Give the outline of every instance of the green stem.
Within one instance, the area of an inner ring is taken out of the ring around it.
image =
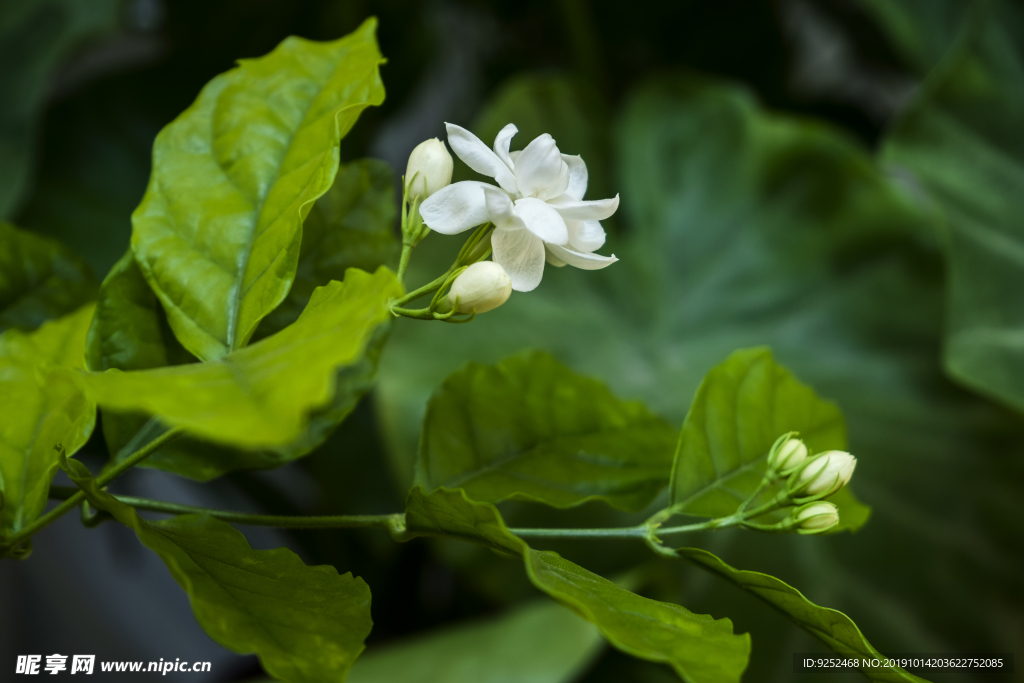
[[[577,529],[551,528],[513,528],[508,530],[515,535],[524,538],[644,538],[648,532],[648,528],[642,524],[634,527]]]
[[[100,489],[129,469],[142,461],[160,448],[183,434],[184,430],[180,428],[171,428],[121,461],[113,465],[96,477],[95,482]],[[79,506],[85,499],[85,492],[77,491],[57,506],[5,540],[3,545],[7,548],[15,547],[68,512]]]

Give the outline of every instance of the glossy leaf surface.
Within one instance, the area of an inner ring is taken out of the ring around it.
[[[619,509],[635,511],[645,508],[667,484],[675,435],[674,430],[639,403],[618,400],[602,383],[577,375],[545,353],[532,353],[506,359],[494,367],[474,363],[449,378],[430,401],[420,445],[416,482],[429,491],[438,487],[461,488],[474,500],[494,503],[510,499],[529,500],[564,508],[597,498]]]
[[[49,322],[30,334],[10,329],[0,336],[0,478],[3,505],[0,509],[0,534],[19,531],[45,510],[50,484],[58,467],[58,453],[54,446],[60,444],[70,456],[87,442],[95,425],[96,404],[86,397],[76,380],[75,369],[84,368],[85,340],[94,306],[88,305],[69,315]]]
[[[211,80],[194,104],[159,134],[154,144],[153,171],[145,197],[133,216],[132,246],[142,271],[163,304],[173,331],[186,349],[203,360],[218,359],[246,344],[261,320],[286,298],[295,276],[302,238],[302,223],[316,199],[331,187],[338,167],[338,145],[365,107],[383,102],[384,93],[378,70],[382,59],[374,35],[377,22],[368,19],[354,34],[323,44],[291,36],[266,57],[242,61],[238,67]]]

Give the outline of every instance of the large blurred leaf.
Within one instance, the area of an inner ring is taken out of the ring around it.
[[[382,433],[395,445],[394,467],[402,481],[411,481],[418,425],[431,392],[467,359],[488,363],[527,347],[544,347],[573,369],[605,380],[617,396],[641,399],[660,414],[680,424],[703,374],[737,348],[769,344],[779,361],[844,411],[852,450],[859,456],[856,490],[873,509],[872,521],[860,533],[811,538],[782,538],[751,533],[715,533],[715,552],[731,563],[779,576],[815,601],[845,611],[884,649],[911,651],[1012,651],[1014,638],[991,619],[991,607],[1007,618],[1024,610],[1014,569],[1024,562],[1024,527],[1009,522],[1024,515],[1019,420],[956,388],[943,377],[938,359],[942,318],[941,255],[929,248],[926,218],[882,177],[867,154],[833,128],[764,112],[743,89],[683,76],[653,81],[630,95],[618,130],[623,222],[629,218],[630,235],[608,243],[622,261],[600,272],[548,268],[540,287],[463,326],[398,324],[380,373]],[[791,671],[789,639],[801,635],[769,620],[754,638],[772,638],[776,646],[755,650],[751,677],[769,681],[779,666]],[[427,280],[449,264],[453,240],[434,235],[416,249],[409,282]],[[727,590],[686,583],[679,600],[710,612],[731,599]],[[744,602],[729,615],[760,626],[763,620]],[[928,566],[929,572],[893,572],[893,566]]]
[[[0,218],[10,217],[29,185],[36,128],[54,70],[73,48],[90,37],[112,31],[117,27],[121,5],[120,0],[92,0],[85,2],[74,0],[5,0],[0,5],[0,100],[4,103],[0,110]]]
[[[349,683],[518,683],[569,683],[591,662],[599,650],[602,640],[596,628],[554,602],[528,602],[495,618],[460,623],[454,626],[433,631],[375,649],[371,647],[359,661],[348,679]]]
[[[494,503],[511,499],[534,501],[565,508],[596,498],[622,510],[637,511],[647,506],[667,484],[675,431],[639,403],[619,401],[601,383],[575,374],[546,354],[535,353],[507,359],[494,367],[472,364],[449,378],[431,400],[424,423],[415,482],[429,491],[439,487],[462,488],[474,500]]]
[[[711,517],[727,516],[761,484],[769,450],[779,436],[796,431],[813,452],[846,449],[846,430],[842,415],[835,404],[820,399],[811,388],[802,384],[787,370],[775,362],[769,350],[762,348],[737,351],[709,372],[699,387],[684,422],[673,467],[670,501],[676,512]],[[840,529],[856,530],[867,521],[869,509],[854,498],[848,486],[829,499],[840,505]],[[779,491],[774,484],[766,489],[760,500],[772,499]]]
[[[116,370],[85,375],[85,384],[100,405],[113,410],[143,412],[154,415],[168,425],[184,427],[189,433],[215,442],[249,448],[284,446],[297,440],[310,423],[310,413],[331,403],[336,397],[336,373],[345,368],[358,368],[364,361],[370,344],[391,315],[386,306],[389,299],[399,295],[402,289],[392,272],[382,267],[373,275],[354,269],[347,271],[344,283],[334,282],[317,289],[297,323],[258,343],[235,352],[218,361],[127,372]]]
[[[152,177],[144,199],[133,215],[132,245],[140,267],[166,309],[171,327],[185,348],[203,360],[217,359],[245,345],[261,320],[285,299],[294,279],[300,251],[303,221],[315,200],[330,188],[338,168],[339,143],[365,107],[383,102],[384,93],[378,70],[382,59],[375,40],[376,21],[371,19],[350,35],[333,42],[318,43],[291,36],[265,58],[241,61],[240,66],[211,80],[194,104],[159,134],[154,144]]]
[[[363,642],[371,630],[370,591],[364,581],[349,574],[340,575],[332,566],[306,566],[296,554],[285,548],[253,550],[242,534],[227,523],[202,515],[186,515],[151,523],[142,519],[133,508],[97,488],[84,465],[75,461],[65,461],[66,470],[95,506],[108,512],[135,531],[140,541],[159,555],[179,585],[187,592],[197,621],[212,639],[236,653],[256,653],[266,671],[286,683],[321,683],[325,680],[342,681],[364,647]]]
[[[342,165],[331,189],[317,200],[304,224],[302,255],[290,296],[264,320],[254,338],[261,339],[295,321],[315,288],[343,278],[347,268],[355,267],[371,271],[392,259],[396,241],[391,230],[395,211],[391,172],[381,161],[361,160]],[[162,308],[129,252],[109,273],[102,286],[99,306],[89,336],[90,369],[97,371],[110,369],[141,370],[196,361],[181,346],[171,332]],[[369,342],[362,361],[338,373],[333,404],[312,414],[309,426],[299,439],[283,447],[261,451],[233,449],[186,437],[174,441],[145,460],[143,465],[168,470],[204,481],[236,469],[270,467],[305,454],[318,445],[344,419],[375,379],[377,357],[386,337],[385,325]],[[117,413],[104,409],[103,432],[112,456],[126,455],[161,431],[144,413]]]
[[[409,493],[403,538],[420,535],[431,535],[439,531],[456,535],[506,554],[522,557],[531,583],[554,599],[596,625],[609,642],[629,655],[671,665],[683,680],[693,683],[739,681],[749,656],[750,638],[746,635],[733,635],[731,621],[693,613],[682,607],[641,597],[551,552],[535,550],[510,533],[495,506],[469,500],[462,490],[439,489],[428,495],[416,486]]]
[[[870,644],[853,621],[841,612],[814,604],[798,591],[777,578],[757,572],[738,570],[728,565],[713,554],[698,548],[683,548],[673,551],[685,559],[718,575],[742,589],[750,592],[779,611],[836,653],[848,655],[857,655],[885,660],[885,656]],[[868,680],[882,682],[919,681],[923,680],[898,667],[860,668]]]
[[[0,220],[0,332],[10,328],[28,330],[35,329],[45,321],[71,312],[94,297],[96,288],[95,278],[88,266],[77,256],[58,242],[20,230]]]
[[[955,53],[925,92],[900,121],[887,140],[883,159],[911,171],[930,199],[940,207],[943,217],[941,225],[949,260],[947,336],[944,357],[947,369],[960,382],[1024,411],[1024,299],[1019,292],[1024,276],[1024,129],[1024,11],[1017,5],[995,2],[991,18],[978,23],[971,40]]]
[[[50,483],[58,466],[58,453],[54,446],[60,445],[71,455],[86,443],[94,428],[96,405],[84,395],[74,376],[74,369],[84,367],[86,335],[94,306],[89,305],[62,318],[46,323],[36,331],[27,333],[11,329],[0,335],[0,498],[0,535],[18,531],[36,518],[45,509]]]

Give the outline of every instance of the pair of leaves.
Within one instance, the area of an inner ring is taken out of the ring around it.
[[[363,363],[367,346],[390,317],[386,302],[403,291],[394,274],[383,266],[372,275],[356,269],[349,270],[343,283],[335,281],[314,291],[308,306],[294,324],[258,343],[229,354],[220,360],[130,372],[113,370],[85,375],[84,383],[89,393],[101,406],[117,411],[142,411],[155,416],[168,425],[182,427],[192,434],[213,442],[250,448],[283,447],[299,439],[310,424],[310,412],[329,405],[337,395],[336,372]]]
[[[288,298],[262,322],[255,337],[260,340],[296,321],[315,288],[344,278],[346,269],[355,268],[371,271],[392,260],[397,246],[392,231],[395,210],[392,172],[382,161],[362,160],[342,165],[330,190],[316,201],[304,225],[302,246],[297,275]],[[196,361],[176,340],[161,307],[129,251],[109,273],[100,290],[100,299],[89,339],[89,367],[95,371],[114,369],[132,371],[179,365]],[[361,360],[337,373],[333,404],[313,413],[310,424],[297,441],[270,451],[238,450],[190,438],[178,439],[151,456],[143,463],[204,481],[236,469],[274,466],[310,451],[336,427],[370,386],[375,376],[377,356],[386,336],[386,323],[371,337]],[[144,413],[104,410],[103,430],[111,455],[130,453],[139,441],[146,442],[157,431]]]
[[[19,531],[41,514],[46,506],[50,484],[58,466],[58,443],[71,455],[86,443],[94,427],[96,406],[83,392],[75,377],[75,370],[84,368],[85,338],[94,307],[89,305],[65,317],[46,323],[31,334],[11,329],[0,335],[0,414],[0,536]]]
[[[750,647],[749,636],[732,634],[732,623],[727,619],[714,620],[710,616],[695,614],[677,605],[655,601],[635,594],[549,551],[534,550],[510,532],[494,505],[471,501],[462,490],[439,489],[429,494],[416,486],[409,493],[404,530],[398,535],[401,540],[416,536],[442,534],[485,545],[503,554],[522,558],[527,575],[536,587],[596,626],[611,644],[630,655],[670,665],[683,679],[692,683],[738,681],[747,664]]]
[[[350,35],[333,42],[318,43],[291,36],[266,57],[242,61],[238,67],[213,79],[201,92],[196,102],[156,137],[150,186],[133,217],[132,248],[141,270],[167,312],[169,323],[183,347],[202,360],[216,360],[246,345],[262,319],[286,298],[295,277],[302,239],[302,223],[315,201],[332,186],[339,163],[339,143],[365,107],[383,102],[384,92],[378,69],[383,60],[375,40],[376,21],[371,19]]]
[[[675,512],[718,518],[730,514],[761,484],[769,450],[778,437],[789,432],[797,432],[812,452],[846,449],[846,428],[841,412],[835,404],[820,399],[811,388],[801,383],[787,370],[775,362],[769,349],[739,350],[708,373],[699,387],[684,422],[673,467],[670,500]],[[836,530],[858,530],[867,520],[871,510],[858,501],[847,486],[829,498],[839,507],[840,525]],[[773,485],[764,490],[763,499],[772,498],[778,491],[778,486]]]
[[[1018,292],[1024,272],[1024,133],[1019,129],[1024,110],[1024,10],[1011,2],[971,3],[972,16],[959,27],[962,33],[929,83],[886,139],[882,160],[911,173],[919,196],[923,192],[938,214],[936,220],[946,246],[949,265],[947,291],[947,319],[944,359],[949,375],[978,391],[1024,412],[1024,300]]]
[[[19,229],[8,223],[0,221],[0,332],[10,328],[29,330],[37,328],[45,321],[72,312],[93,298],[96,288],[95,278],[89,268],[81,259],[60,243]]]
[[[474,500],[495,503],[505,500],[529,500],[567,508],[597,498],[621,510],[638,511],[646,507],[666,485],[670,466],[674,430],[639,403],[619,401],[601,382],[579,376],[546,354],[533,353],[507,359],[493,367],[473,364],[448,378],[430,402],[424,422],[415,483],[429,490],[441,487],[462,489]]]
[[[66,460],[61,464],[93,505],[112,514],[120,522],[133,529],[141,542],[159,555],[189,598],[197,621],[212,638],[225,647],[238,653],[257,653],[266,672],[287,683],[318,683],[326,679],[342,681],[360,653],[371,628],[370,591],[364,581],[349,574],[340,575],[332,566],[307,566],[289,549],[253,550],[243,535],[228,524],[202,515],[185,515],[158,522],[147,522],[132,508],[97,488],[85,465],[73,460]]]

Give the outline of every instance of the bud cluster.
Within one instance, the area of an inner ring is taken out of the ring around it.
[[[777,526],[777,530],[795,531],[802,534],[817,534],[832,530],[839,524],[839,513],[836,505],[823,499],[835,494],[850,481],[856,466],[856,457],[844,451],[832,450],[813,455],[795,431],[780,436],[769,451],[764,485],[777,480],[782,490],[777,499],[777,507],[795,505],[788,518]]]

